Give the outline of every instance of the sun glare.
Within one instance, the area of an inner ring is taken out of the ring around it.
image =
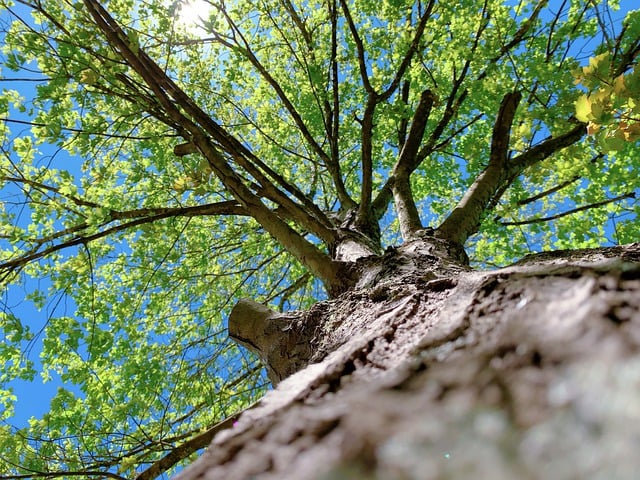
[[[212,6],[204,0],[182,0],[178,9],[178,17],[180,22],[189,30],[195,33],[202,34],[203,32],[202,25],[204,20],[208,19]]]

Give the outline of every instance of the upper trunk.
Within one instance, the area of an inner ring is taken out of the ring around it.
[[[243,300],[238,303],[229,317],[229,332],[231,337],[260,355],[267,368],[270,380],[275,384],[305,366],[311,361],[317,361],[354,335],[359,334],[359,328],[337,328],[351,313],[370,308],[374,305],[386,305],[389,299],[408,297],[420,288],[441,289],[451,288],[459,275],[469,271],[468,267],[460,262],[460,251],[447,242],[427,235],[396,248],[390,248],[381,256],[370,255],[361,257],[352,264],[345,264],[345,277],[349,275],[351,290],[334,300],[317,304],[307,312],[290,312],[279,314],[251,300]],[[354,241],[346,246],[356,245],[353,251],[357,254],[362,247]],[[363,305],[363,299],[372,300],[371,306]],[[366,321],[361,327],[371,328]],[[328,322],[328,317],[337,319]]]
[[[353,290],[333,300],[319,303],[308,311],[278,314],[248,304],[231,314],[230,332],[261,355],[277,388],[241,416],[235,426],[217,435],[205,455],[176,477],[182,480],[200,478],[244,479],[389,478],[425,479],[446,478],[600,478],[633,479],[640,470],[637,399],[640,392],[640,243],[617,248],[538,255],[494,272],[478,272],[435,254],[440,249],[423,240],[415,240],[375,260],[368,256],[357,263],[361,276]]]

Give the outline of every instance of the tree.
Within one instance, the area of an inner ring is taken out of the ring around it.
[[[638,393],[638,244],[620,246],[638,239],[638,125],[640,14],[620,11],[616,2],[477,2],[326,0],[207,1],[197,28],[179,21],[184,2],[4,0],[3,81],[33,82],[30,98],[6,87],[2,92],[3,140],[2,282],[5,289],[0,400],[5,421],[13,415],[13,380],[56,379],[62,383],[46,415],[19,429],[3,424],[0,439],[0,478],[72,477],[155,478],[193,458],[223,429],[205,455],[181,475],[190,479],[210,470],[232,479],[261,474],[304,479],[330,470],[330,478],[423,478],[417,471],[459,479],[473,467],[506,478],[534,478],[536,464],[560,448],[569,464],[552,460],[548,470],[555,479],[616,467],[622,479],[634,470],[637,412],[624,406]],[[13,307],[24,289],[30,302],[48,311],[44,326],[33,325]],[[238,412],[260,398],[267,385],[259,360],[276,389],[236,421]],[[611,409],[594,402],[594,391],[611,388]],[[594,456],[600,441],[619,439],[615,449]],[[534,251],[556,250],[492,272]],[[226,318],[231,336],[253,354],[226,339]],[[461,462],[447,462],[464,451],[473,452]],[[27,354],[41,344],[39,363]]]

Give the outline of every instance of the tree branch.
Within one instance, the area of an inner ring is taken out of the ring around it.
[[[61,127],[61,130],[76,133],[113,138],[131,140],[151,140],[158,137],[146,136],[137,136],[95,131],[90,131],[79,128],[65,127]],[[26,125],[37,127],[47,127],[47,124],[35,122],[13,119],[2,117],[0,121],[7,123],[10,123]],[[173,137],[171,136],[179,137],[175,134],[167,134],[162,137]]]
[[[420,100],[413,117],[412,123],[406,140],[399,155],[398,160],[392,171],[392,189],[402,236],[406,241],[416,231],[422,228],[422,226],[412,193],[410,182],[410,176],[417,166],[416,158],[425,131],[429,116],[435,100],[433,93],[429,89],[422,92]]]
[[[242,46],[239,45],[233,49],[243,54],[272,88],[293,120],[300,132],[312,149],[324,163],[329,163],[330,159],[319,143],[316,142],[303,119],[279,83],[257,57],[251,48],[249,43],[241,32],[239,28],[223,9],[221,11],[230,27],[238,34],[242,42]]]
[[[90,235],[82,235],[77,233],[90,227],[87,222],[35,241],[36,247],[17,258],[0,263],[0,271],[4,271],[8,274],[16,269],[20,269],[32,261],[38,260],[58,251],[75,246],[89,243],[112,234],[145,224],[172,217],[187,217],[217,215],[247,215],[246,210],[234,201],[228,201],[190,207],[164,208],[147,208],[123,212],[112,210],[108,218],[97,228],[104,227],[117,220],[132,220],[105,229]],[[76,234],[73,238],[40,250],[41,246],[69,234]]]
[[[435,5],[435,0],[429,0],[429,3],[419,21],[413,38],[411,44],[406,53],[392,81],[384,92],[382,92],[379,96],[380,101],[383,101],[391,97],[398,87],[407,69],[410,65],[414,55],[418,51],[420,41],[432,12]]]
[[[501,47],[497,55],[489,60],[486,67],[477,78],[477,80],[481,80],[486,77],[490,66],[496,63],[503,57],[525,40],[527,35],[535,24],[539,16],[542,9],[548,4],[548,0],[539,0],[529,18],[521,24],[511,40],[506,44]]]
[[[398,128],[398,147],[401,148],[405,143],[408,130],[409,119],[405,116],[402,116],[399,123]],[[410,105],[409,104],[410,84],[410,80],[405,80],[402,86],[400,95],[402,103],[406,106]]]
[[[497,191],[501,188],[507,177],[508,168],[507,164],[510,131],[517,107],[521,99],[520,91],[506,94],[502,100],[493,131],[490,158],[487,167],[477,178],[454,209],[437,230],[439,236],[463,245],[469,236],[477,231],[484,212]]]
[[[246,408],[229,417],[173,449],[166,455],[136,476],[133,480],[151,480],[156,478],[178,463],[199,450],[207,447],[218,432],[231,428],[240,415],[246,411],[256,406],[259,402],[255,402]]]
[[[577,122],[575,127],[564,134],[557,137],[549,137],[541,143],[531,148],[525,152],[515,157],[510,161],[509,172],[520,172],[529,167],[544,160],[557,151],[562,149],[580,140],[586,133],[586,124],[581,122]]]
[[[337,56],[338,42],[337,36],[338,32],[337,9],[337,5],[336,0],[331,0],[330,6],[331,24],[331,72],[332,116],[329,118],[331,127],[329,137],[331,150],[330,159],[327,164],[327,168],[331,174],[341,206],[347,210],[355,208],[356,204],[347,191],[343,181],[340,166],[340,152],[339,148],[340,132],[340,104],[339,81],[339,73]]]
[[[139,74],[156,95],[170,118],[180,125],[182,136],[191,139],[208,161],[213,171],[234,198],[285,248],[322,280],[330,291],[338,291],[343,282],[339,277],[339,266],[333,262],[330,257],[308,241],[270,210],[244,183],[243,179],[212,144],[208,137],[213,138],[238,164],[259,181],[266,190],[277,195],[279,204],[290,212],[292,217],[302,226],[308,228],[330,245],[337,240],[337,233],[321,223],[309,212],[303,211],[285,195],[280,193],[249,160],[253,154],[202,110],[138,45],[133,45],[121,27],[96,0],[82,0],[98,26],[127,63]]]
[[[112,472],[104,471],[94,471],[89,470],[85,471],[71,471],[47,472],[33,471],[33,473],[26,474],[4,475],[0,475],[0,480],[20,480],[36,478],[53,478],[76,477],[96,477],[100,479],[109,478],[117,480],[128,480],[128,479]]]
[[[635,192],[630,192],[616,197],[575,208],[558,214],[546,217],[536,217],[525,220],[512,222],[506,222],[500,221],[500,224],[504,226],[518,226],[538,223],[542,223],[558,219],[559,218],[590,209],[600,207],[627,198],[636,198]]]
[[[377,95],[370,82],[367,70],[367,64],[365,51],[363,43],[345,0],[340,0],[344,16],[356,47],[358,64],[361,78],[365,90],[369,96]]]
[[[422,92],[420,99],[413,116],[410,129],[406,140],[403,145],[396,164],[393,169],[394,175],[401,176],[408,176],[418,167],[417,156],[424,134],[429,117],[436,98],[432,91],[428,89]]]
[[[581,178],[581,177],[577,175],[551,188],[541,192],[528,198],[517,201],[517,205],[523,206],[534,202],[540,199],[550,195],[564,188],[573,183]]]
[[[373,147],[373,138],[374,116],[377,100],[375,95],[369,95],[366,105],[362,121],[361,134],[361,153],[362,175],[360,202],[358,214],[358,223],[360,227],[367,227],[371,221],[371,206],[373,186],[373,161],[372,157]]]
[[[329,172],[336,190],[337,195],[342,207],[346,209],[355,208],[355,202],[348,193],[343,180],[339,162],[339,138],[340,116],[339,81],[337,55],[337,11],[336,0],[331,0],[327,5],[329,12],[331,27],[331,49],[328,74],[331,85],[331,102],[326,98],[323,103],[315,93],[316,89],[310,79],[309,81],[318,102],[324,104],[323,119],[324,127],[330,148],[330,152],[328,156],[322,151],[320,158]],[[308,29],[293,5],[289,0],[282,0],[282,4],[300,33],[307,47],[307,52],[312,62],[317,62],[315,53],[316,47],[313,42],[312,32]],[[282,33],[286,42],[286,32]],[[309,68],[305,61],[305,68]]]

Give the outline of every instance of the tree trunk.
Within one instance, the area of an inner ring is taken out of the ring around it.
[[[219,433],[203,455],[176,479],[441,479],[637,479],[640,468],[640,243],[614,248],[546,253],[530,256],[507,268],[480,273],[442,257],[442,248],[423,238],[389,250],[375,262],[371,257],[357,261],[361,279],[352,291],[300,313],[277,314],[250,302],[241,302],[230,317],[230,334],[260,354],[276,387],[238,419],[234,426]]]

